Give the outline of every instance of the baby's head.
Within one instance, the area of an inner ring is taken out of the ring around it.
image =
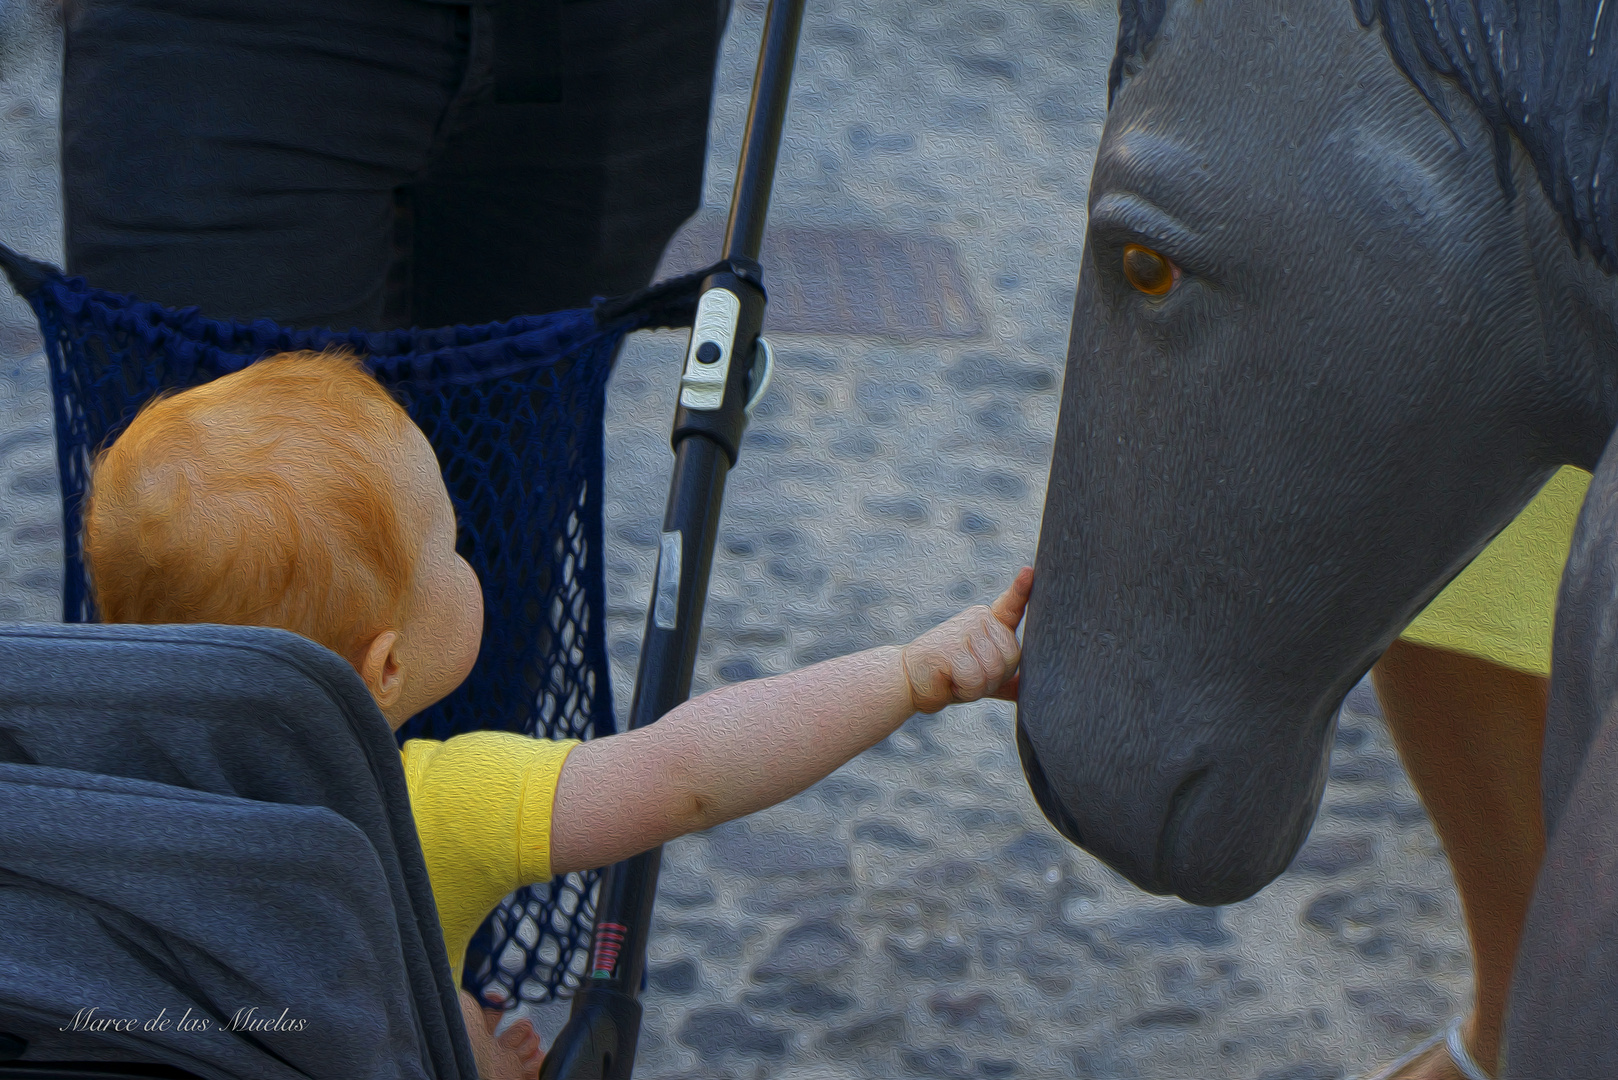
[[[332,353],[284,353],[199,387],[150,402],[95,463],[84,515],[84,559],[103,620],[128,623],[217,623],[279,627],[301,634],[346,658],[361,675],[393,727],[450,693],[469,673],[481,639],[482,601],[475,573],[455,552],[455,516],[432,449],[419,429],[354,356]]]

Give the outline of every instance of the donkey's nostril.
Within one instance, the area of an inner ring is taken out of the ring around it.
[[[1038,806],[1050,822],[1062,835],[1073,843],[1080,846],[1084,844],[1077,825],[1059,798],[1050,791],[1046,777],[1019,716],[1016,728],[1016,744],[1025,776]]]

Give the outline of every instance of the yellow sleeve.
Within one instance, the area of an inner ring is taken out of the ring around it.
[[[1429,605],[1401,634],[1405,640],[1468,655],[1531,674],[1550,675],[1552,629],[1556,597],[1577,517],[1592,475],[1574,467],[1565,465],[1521,512]]]
[[[521,886],[550,880],[551,812],[562,764],[578,740],[536,739],[512,733],[486,731],[463,734],[442,742],[417,738],[406,742],[401,752],[411,804],[457,986],[470,937],[499,901]]]

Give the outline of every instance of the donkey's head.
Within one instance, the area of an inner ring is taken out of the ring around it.
[[[1561,462],[1592,467],[1614,423],[1609,288],[1594,259],[1577,255],[1516,136],[1457,81],[1396,63],[1403,23],[1381,11],[1388,41],[1344,0],[1125,0],[1116,88],[1092,177],[1089,223],[1027,634],[1017,738],[1030,785],[1052,824],[1147,889],[1209,904],[1245,899],[1284,870],[1308,831],[1323,788],[1331,727],[1342,699],[1411,618],[1505,525]]]

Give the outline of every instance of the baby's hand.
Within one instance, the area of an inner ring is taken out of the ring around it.
[[[1027,604],[1033,577],[1032,568],[1023,567],[1012,584],[991,606],[974,606],[925,633],[904,648],[900,657],[909,685],[913,705],[917,712],[933,713],[952,703],[970,702],[986,696],[1016,701],[1018,681],[1015,673],[1021,656],[1015,632]]]

